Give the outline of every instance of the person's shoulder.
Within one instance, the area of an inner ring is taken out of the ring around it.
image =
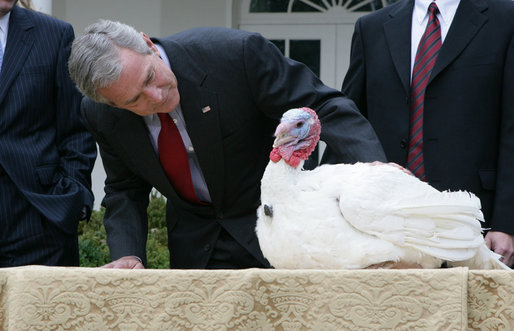
[[[359,18],[360,21],[368,22],[377,21],[383,21],[389,19],[393,17],[404,10],[412,11],[413,5],[413,0],[401,0],[396,2],[371,13],[364,15]]]
[[[49,29],[56,30],[69,29],[73,29],[70,23],[64,21],[44,13],[29,9],[24,8],[16,5],[13,9],[12,14],[14,17],[25,18],[30,24],[39,28]]]
[[[88,97],[84,96],[82,99],[81,104],[81,108],[83,112],[90,115],[97,114],[104,115],[102,114],[109,115],[113,115],[119,112],[120,111],[124,111],[124,110],[113,107],[106,104],[97,102],[93,100]]]
[[[244,37],[252,33],[246,31],[237,29],[222,27],[196,27],[172,35],[166,38],[168,39],[177,40],[188,40],[192,41],[197,40],[209,40],[216,39],[214,40],[231,38]]]
[[[476,9],[482,14],[488,17],[491,22],[495,22],[503,31],[513,31],[514,27],[514,0],[471,0]]]
[[[510,8],[510,9],[514,8],[514,1],[510,0],[481,0],[484,1],[490,6],[497,6],[501,8]],[[477,1],[479,0],[474,0]]]
[[[504,14],[507,15],[512,14],[514,10],[514,1],[512,0],[481,0],[487,3],[487,7]],[[479,2],[478,0],[475,1]]]
[[[113,107],[106,104],[100,103],[93,100],[89,98],[84,96],[81,102],[81,107],[80,107],[82,116],[86,123],[88,127],[94,127],[98,130],[103,131],[112,129],[120,119],[120,117],[124,116],[128,114],[133,114],[128,111],[123,109]]]

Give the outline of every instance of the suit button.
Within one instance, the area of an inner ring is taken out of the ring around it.
[[[211,246],[210,244],[206,244],[204,247],[204,251],[208,252],[210,250]]]
[[[400,142],[400,146],[403,150],[404,149],[407,147],[408,143],[406,139],[402,139]]]

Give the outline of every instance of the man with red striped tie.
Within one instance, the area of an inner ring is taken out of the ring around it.
[[[475,193],[481,200],[488,231],[485,237],[488,246],[503,257],[503,262],[511,266],[514,262],[514,177],[511,170],[514,163],[514,51],[514,2],[509,0],[403,0],[359,19],[356,24],[352,44],[350,65],[341,90],[355,101],[362,114],[371,122],[382,144],[388,160],[404,166],[416,176],[440,190],[466,190]]]

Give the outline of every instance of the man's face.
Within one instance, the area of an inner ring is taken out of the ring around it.
[[[128,49],[122,48],[120,51],[120,56],[123,67],[119,80],[107,87],[98,89],[99,93],[108,100],[110,104],[119,108],[123,108],[142,116],[158,113],[166,113],[171,111],[177,107],[180,101],[176,78],[172,71],[161,58],[154,54],[140,54]]]
[[[18,0],[0,0],[0,17],[4,16],[5,15],[10,12]]]

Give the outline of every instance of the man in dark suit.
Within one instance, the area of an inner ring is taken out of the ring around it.
[[[92,206],[93,199],[90,176],[96,155],[96,147],[93,139],[81,123],[79,112],[81,96],[69,76],[66,65],[74,35],[71,25],[45,15],[16,6],[16,0],[0,0],[0,30],[3,58],[0,75],[0,267],[34,264],[75,266],[79,264],[77,229],[79,219],[84,218]]]
[[[436,0],[442,43],[425,89],[422,134],[425,175],[428,183],[440,190],[466,190],[477,194],[481,201],[486,223],[483,227],[492,229],[484,237],[488,246],[503,257],[505,263],[511,266],[514,262],[514,130],[514,2],[509,0]],[[404,0],[361,18],[355,24],[350,65],[341,90],[355,101],[359,109],[369,120],[375,129],[389,160],[406,167],[408,158],[411,79],[418,45],[429,18],[427,11],[431,0]]]
[[[146,209],[150,191],[153,186],[167,198],[167,221],[171,268],[241,268],[270,266],[262,255],[255,233],[256,210],[260,203],[260,179],[269,160],[274,130],[282,113],[290,108],[308,106],[317,110],[322,122],[322,138],[333,152],[334,160],[347,162],[385,160],[382,149],[369,123],[361,116],[353,103],[338,91],[327,87],[304,65],[285,58],[275,46],[258,34],[223,28],[202,28],[190,30],[165,38],[151,40],[128,26],[117,22],[101,21],[87,28],[85,34],[74,41],[69,64],[71,76],[85,95],[98,102],[85,98],[81,106],[86,124],[99,143],[107,178],[103,203],[106,207],[104,222],[107,232],[112,262],[108,267],[142,268],[137,256],[144,262],[147,231]],[[188,154],[194,190],[199,201],[195,203],[170,182],[160,162],[160,116],[167,120],[170,115],[175,121]]]

